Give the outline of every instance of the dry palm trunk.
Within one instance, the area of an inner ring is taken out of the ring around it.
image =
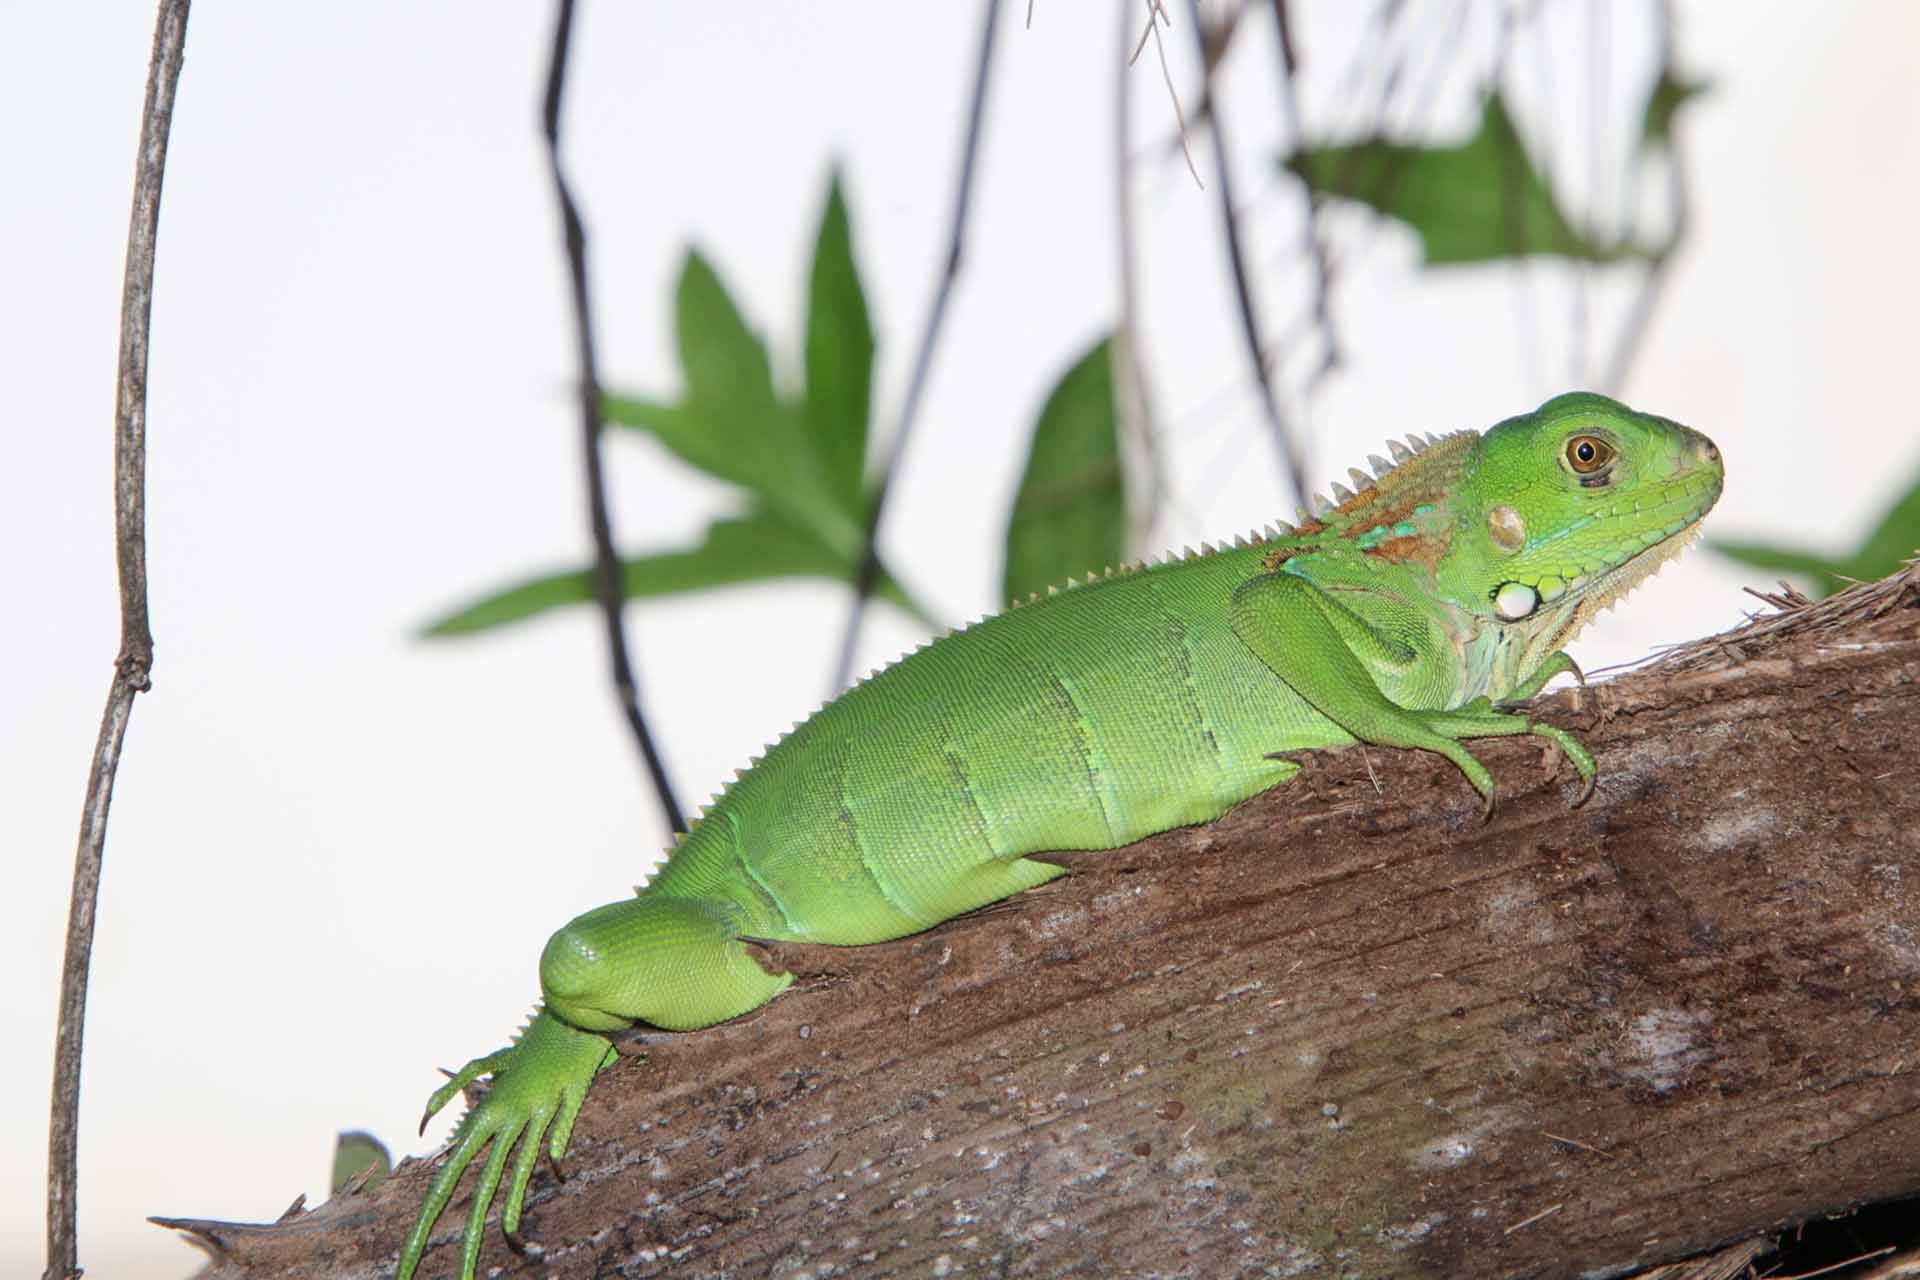
[[[1576,782],[1547,747],[1514,739],[1476,744],[1503,791],[1492,823],[1451,765],[1421,753],[1355,749],[1314,755],[1302,776],[1213,824],[1075,861],[1072,878],[903,942],[859,950],[791,949],[781,959],[817,976],[740,1023],[658,1041],[597,1083],[576,1136],[566,1183],[536,1178],[525,1235],[546,1250],[538,1275],[1526,1275],[1617,1274],[1920,1188],[1920,571],[1741,628],[1604,687],[1547,700],[1546,714],[1581,733],[1601,756],[1602,788],[1583,810],[1566,807]],[[345,1276],[390,1263],[423,1194],[428,1167],[415,1161],[383,1186],[261,1228],[184,1222],[215,1250],[217,1275]],[[494,1229],[481,1266],[516,1266]],[[458,1250],[442,1243],[422,1274],[453,1270]],[[466,1215],[456,1200],[437,1237],[451,1242]]]

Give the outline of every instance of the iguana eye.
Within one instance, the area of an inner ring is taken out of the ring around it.
[[[1600,437],[1589,435],[1579,435],[1568,441],[1565,454],[1568,463],[1578,475],[1590,475],[1605,467],[1615,456],[1616,450],[1610,443]]]

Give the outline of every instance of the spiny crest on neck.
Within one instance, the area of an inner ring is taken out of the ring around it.
[[[1064,584],[1050,585],[1042,591],[1034,591],[1024,598],[1011,601],[1002,612],[1011,612],[1061,594],[1113,578],[1128,576],[1165,565],[1206,558],[1232,551],[1245,550],[1290,536],[1294,533],[1294,527],[1283,522],[1276,522],[1261,530],[1235,536],[1230,543],[1202,542],[1198,549],[1188,544],[1182,551],[1111,566],[1102,571],[1090,571],[1080,578],[1068,577]]]
[[[1442,512],[1462,481],[1479,432],[1464,430],[1442,436],[1410,434],[1405,444],[1389,439],[1390,459],[1370,454],[1371,476],[1355,467],[1348,471],[1356,489],[1335,482],[1330,497],[1313,495],[1314,514],[1295,529],[1295,542],[1276,549],[1266,562],[1272,568],[1291,556],[1308,553],[1314,540],[1338,539],[1355,543],[1369,556],[1394,561],[1417,560],[1432,566],[1445,550],[1444,536],[1435,537],[1430,521],[1423,524],[1419,517]]]

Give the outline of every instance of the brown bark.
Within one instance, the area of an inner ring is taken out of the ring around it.
[[[1618,1274],[1920,1188],[1920,748],[1920,573],[1717,637],[1648,671],[1546,702],[1545,713],[1596,748],[1604,780],[1586,808],[1568,808],[1576,784],[1551,750],[1517,739],[1478,744],[1503,791],[1492,822],[1450,765],[1420,753],[1357,749],[1313,755],[1299,779],[1214,823],[1088,858],[1061,884],[895,945],[796,956],[819,975],[741,1022],[668,1040],[602,1077],[577,1130],[567,1183],[537,1177],[525,1230],[552,1275],[1531,1275]],[[222,1254],[221,1276],[351,1275],[391,1262],[432,1168],[416,1160],[383,1186],[267,1227],[193,1224]],[[519,1272],[494,1228],[481,1264]],[[422,1274],[449,1273],[458,1252],[440,1243]],[[456,1199],[436,1237],[451,1242],[466,1214]]]

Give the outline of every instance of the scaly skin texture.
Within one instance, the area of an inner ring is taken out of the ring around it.
[[[603,1033],[642,1023],[677,1031],[705,1027],[760,1007],[793,980],[767,973],[748,951],[751,938],[856,945],[911,934],[1064,873],[1032,854],[1117,847],[1172,827],[1208,821],[1299,770],[1283,753],[1355,742],[1432,750],[1455,762],[1492,809],[1493,780],[1461,739],[1531,733],[1556,742],[1592,791],[1596,764],[1573,736],[1508,709],[1575,665],[1559,646],[1683,546],[1722,490],[1720,455],[1703,435],[1596,395],[1575,392],[1490,429],[1391,445],[1396,457],[1301,527],[1072,585],[936,641],[860,684],[795,728],[720,796],[638,896],[583,914],[552,937],[540,961],[544,1004],[513,1046],[470,1063],[429,1099],[429,1118],[473,1080],[491,1074],[492,1090],[464,1119],[401,1254],[397,1280],[409,1280],[463,1171],[491,1143],[462,1238],[460,1276],[473,1276],[488,1209],[513,1159],[501,1227],[515,1244],[524,1192],[542,1144],[559,1160],[592,1078],[615,1057]]]

